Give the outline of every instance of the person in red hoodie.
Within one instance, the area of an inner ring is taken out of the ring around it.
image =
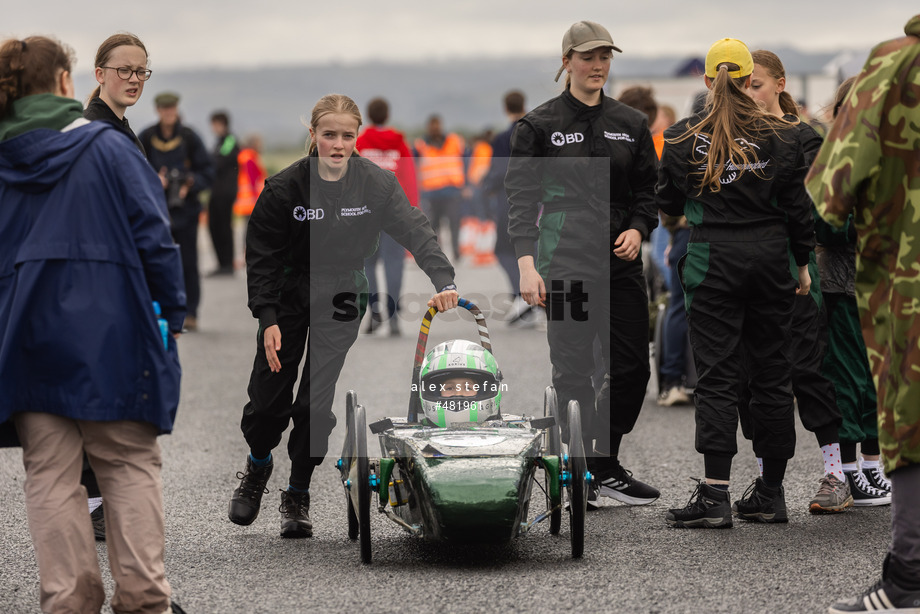
[[[412,155],[401,132],[385,126],[389,116],[389,105],[384,98],[374,98],[368,104],[367,115],[371,123],[357,138],[356,145],[360,155],[371,160],[381,167],[395,173],[397,179],[413,207],[418,207],[418,192],[415,166]],[[378,251],[364,261],[368,282],[369,303],[367,311],[369,322],[365,332],[371,333],[382,325],[387,318],[391,337],[400,335],[398,323],[399,301],[402,283],[405,249],[385,233],[380,233]],[[378,292],[376,276],[376,264],[382,257],[386,287],[386,319],[384,315],[383,300]]]

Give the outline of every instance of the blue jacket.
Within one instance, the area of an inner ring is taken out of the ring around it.
[[[151,303],[159,300],[171,331],[181,330],[185,314],[185,294],[178,248],[173,242],[161,183],[149,164],[131,142],[108,122],[93,122],[65,132],[38,128],[0,143],[0,424],[9,436],[12,412],[46,412],[76,419],[102,421],[125,420],[150,422],[163,433],[171,432],[178,404],[181,374],[175,342],[170,335],[166,350]]]

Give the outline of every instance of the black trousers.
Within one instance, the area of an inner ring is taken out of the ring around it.
[[[582,410],[582,419],[586,449],[590,454],[592,438],[598,452],[617,456],[621,437],[633,429],[639,416],[650,376],[648,345],[649,314],[647,293],[640,260],[626,262],[613,257],[611,261],[609,278],[586,280],[548,278],[547,338],[549,343],[553,382],[559,406],[564,412],[569,400],[577,400]],[[603,384],[596,396],[591,377],[595,367],[593,347],[596,338],[600,341],[605,374]]]
[[[292,463],[290,484],[296,488],[308,489],[313,471],[323,460],[328,450],[328,437],[336,424],[333,406],[335,387],[348,351],[358,336],[361,313],[356,306],[353,310],[340,308],[343,297],[355,300],[348,305],[357,305],[359,294],[367,292],[366,279],[362,271],[350,271],[337,274],[313,274],[308,281],[292,282],[282,295],[278,321],[282,337],[278,356],[282,366],[279,373],[271,373],[263,345],[263,330],[258,332],[256,354],[248,390],[250,401],[244,406],[241,429],[254,457],[264,458],[278,445],[289,424],[293,423],[288,444],[288,453]],[[298,376],[298,367],[306,350],[306,362],[296,396],[292,392]]]
[[[211,197],[208,207],[208,215],[209,229],[219,268],[225,270],[232,270],[234,262],[234,245],[232,229],[232,213],[236,195],[216,194]]]
[[[171,230],[174,241],[179,246],[185,284],[187,307],[187,312],[189,316],[197,318],[200,301],[200,276],[198,266],[198,237],[199,209],[194,207],[185,206],[170,210],[172,226]]]
[[[828,342],[827,320],[824,305],[817,302],[810,296],[795,296],[793,314],[790,330],[790,340],[792,368],[791,375],[793,393],[796,399],[800,418],[804,427],[815,435],[819,446],[840,442],[839,431],[842,424],[842,415],[837,405],[834,384],[821,372],[827,350]],[[753,424],[750,417],[749,405],[751,396],[748,381],[750,374],[756,371],[755,365],[750,364],[750,358],[745,356],[742,363],[748,377],[742,377],[742,388],[739,414],[742,431],[746,439],[753,439]]]
[[[88,460],[86,453],[84,452],[83,456],[81,478],[81,484],[86,488],[88,497],[91,498],[102,497],[101,492],[94,472]]]
[[[786,237],[775,229],[752,229],[747,233],[732,230],[729,236],[709,237],[699,231],[691,240],[682,270],[691,340],[698,377],[695,393],[696,409],[696,450],[702,454],[730,458],[737,453],[736,435],[737,431],[740,381],[743,377],[738,358],[740,352],[749,357],[751,401],[749,406],[755,455],[763,458],[792,459],[795,446],[794,413],[789,354],[789,343],[795,284],[790,272]]]

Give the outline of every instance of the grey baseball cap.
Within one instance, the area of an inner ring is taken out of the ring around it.
[[[567,56],[571,51],[580,52],[587,51],[601,47],[608,47],[618,52],[623,52],[613,42],[608,30],[598,23],[589,21],[579,21],[571,26],[566,32],[562,42],[562,57]],[[557,82],[564,69],[564,65],[559,70],[554,80]]]

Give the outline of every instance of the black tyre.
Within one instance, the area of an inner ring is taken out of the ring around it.
[[[369,463],[367,445],[365,410],[363,406],[357,405],[354,413],[353,430],[355,434],[355,461],[357,465],[356,480],[358,484],[351,487],[357,487],[357,514],[359,529],[361,561],[366,564],[371,563],[370,511],[371,497]]]
[[[570,475],[568,492],[570,505],[570,533],[572,553],[572,558],[581,558],[584,552],[585,519],[586,515],[588,490],[586,481],[587,469],[584,444],[582,437],[581,417],[579,404],[575,401],[570,401],[567,410],[570,436],[568,450],[568,468]]]
[[[355,431],[353,427],[353,419],[357,402],[357,394],[351,389],[346,395],[346,432],[341,459],[342,463],[340,470],[343,482],[348,479],[354,456],[355,442]],[[356,540],[359,535],[359,522],[347,488],[345,494],[348,524],[348,536],[350,540]]]
[[[562,452],[561,435],[557,406],[557,397],[553,386],[549,386],[545,389],[544,400],[544,417],[556,417],[556,424],[547,430],[545,446],[546,454],[561,457]],[[562,513],[561,506],[550,513],[550,533],[554,535],[560,533]],[[552,509],[553,503],[549,497],[550,487],[550,475],[544,471],[544,484],[546,492],[547,509]]]

